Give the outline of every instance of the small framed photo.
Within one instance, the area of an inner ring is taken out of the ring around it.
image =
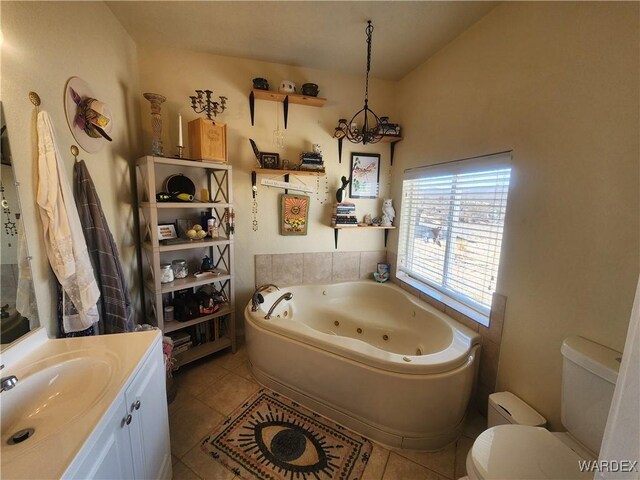
[[[269,169],[279,169],[279,153],[260,152],[260,163],[262,168]]]
[[[176,228],[174,224],[162,224],[158,226],[158,236],[159,240],[168,240],[177,238]]]
[[[387,273],[387,275],[390,271],[390,264],[386,263],[378,263],[377,266],[377,273],[382,275],[383,274]]]
[[[350,184],[350,189],[349,196],[353,198],[378,198],[380,169],[380,154],[351,153],[351,176],[352,180]]]

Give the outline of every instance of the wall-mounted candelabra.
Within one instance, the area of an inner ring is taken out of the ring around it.
[[[210,90],[195,90],[196,96],[190,96],[192,104],[191,106],[194,111],[199,114],[204,112],[209,120],[213,120],[212,115],[217,117],[217,114],[222,113],[226,108],[226,103],[227,97],[223,96],[219,96],[220,102],[212,101],[212,96],[213,92]]]

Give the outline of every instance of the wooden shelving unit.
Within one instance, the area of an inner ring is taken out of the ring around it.
[[[252,170],[258,174],[275,175],[288,175],[292,174],[295,175],[320,176],[324,176],[326,172],[306,171],[302,170],[278,169],[269,169],[260,168]]]
[[[273,91],[254,89],[252,89],[249,95],[251,122],[252,127],[254,124],[255,102],[256,99],[283,103],[284,109],[284,127],[287,128],[288,120],[288,108],[289,104],[304,105],[314,107],[323,107],[327,100],[326,98],[309,96],[294,93],[288,94]]]
[[[143,255],[145,317],[147,322],[156,324],[165,334],[195,327],[202,343],[176,355],[177,365],[180,366],[207,355],[229,347],[235,352],[236,348],[234,265],[234,248],[233,233],[227,230],[224,222],[226,209],[233,206],[232,193],[232,167],[225,164],[161,157],[145,156],[136,161],[139,190],[138,206],[140,215],[140,231]],[[211,285],[228,300],[217,312],[184,321],[164,321],[164,305],[173,300],[175,291],[189,289],[194,292],[204,285]],[[220,232],[220,239],[185,240],[175,243],[162,243],[158,237],[158,224],[174,223],[177,218],[197,218],[201,210],[217,219]],[[162,188],[162,182],[158,180],[161,172],[166,175],[184,172],[196,185],[207,188],[210,201],[178,202],[156,202],[156,195]],[[190,259],[189,276],[166,283],[161,283],[160,263],[166,263],[179,258]],[[200,258],[205,254],[213,260],[216,274],[197,277],[193,275]]]
[[[339,231],[342,230],[358,231],[369,230],[384,230],[384,244],[386,248],[389,230],[395,229],[398,227],[390,226],[374,226],[363,226],[353,227],[331,226],[334,230],[334,235],[335,247],[337,250],[338,243]]]

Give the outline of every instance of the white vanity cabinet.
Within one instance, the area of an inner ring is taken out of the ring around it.
[[[65,473],[62,478],[77,479],[170,479],[172,474],[165,384],[166,380],[160,339],[158,338],[149,354],[141,361],[125,386],[95,429]]]

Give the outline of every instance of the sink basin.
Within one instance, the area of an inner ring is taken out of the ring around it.
[[[118,366],[118,358],[106,350],[92,349],[67,352],[44,359],[7,374],[14,374],[18,379],[18,383],[13,389],[0,393],[1,410],[0,414],[1,436],[3,448],[17,448],[34,444],[52,433],[59,432],[76,419],[84,414],[102,398]],[[15,445],[7,445],[8,440],[16,433],[24,429],[34,429],[33,435],[23,442]]]

